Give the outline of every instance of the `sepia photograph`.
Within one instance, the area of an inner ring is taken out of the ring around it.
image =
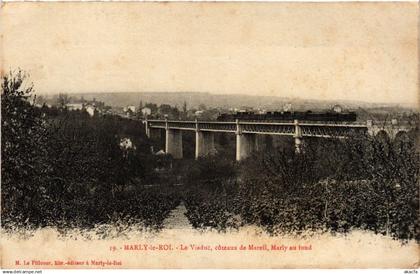
[[[416,272],[420,265],[419,190],[420,149],[419,126],[419,2],[71,2],[4,2],[0,4],[1,140],[1,215],[0,268],[8,269],[297,269],[390,268]]]

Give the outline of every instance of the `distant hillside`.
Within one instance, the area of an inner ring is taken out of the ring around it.
[[[293,98],[285,98],[273,96],[262,96],[235,94],[215,94],[196,92],[118,92],[113,93],[90,93],[68,94],[73,100],[77,100],[82,97],[87,100],[92,100],[93,98],[113,107],[121,107],[129,105],[138,106],[141,100],[144,103],[168,104],[180,107],[186,102],[188,108],[197,108],[201,103],[209,107],[234,108],[239,108],[244,106],[256,108],[260,108],[270,110],[278,110],[283,108],[284,104],[291,103],[294,110],[304,110],[311,109],[311,110],[331,108],[334,104],[339,104],[347,109],[370,108],[399,108],[398,105],[388,104],[377,104],[353,101],[345,101],[341,100],[333,101]],[[52,100],[51,95],[49,99]]]

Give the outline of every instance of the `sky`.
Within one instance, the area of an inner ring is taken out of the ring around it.
[[[28,72],[37,92],[51,94],[61,92],[123,92],[162,91],[192,91],[228,94],[237,93],[252,95],[267,95],[335,100],[339,99],[408,104],[419,104],[418,3],[207,3],[77,3],[73,2],[49,3],[3,3],[0,12],[0,29],[1,35],[0,52],[2,73],[19,68]]]

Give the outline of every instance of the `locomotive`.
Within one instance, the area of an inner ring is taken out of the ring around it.
[[[243,112],[237,112],[232,114],[226,113],[218,115],[217,121],[235,121],[236,119],[240,120],[255,121],[291,121],[295,120],[306,121],[312,121],[335,122],[352,122],[356,121],[357,117],[356,112],[337,112],[333,111],[315,112],[309,110],[305,112],[293,111],[275,111],[263,113],[262,114],[249,111]]]

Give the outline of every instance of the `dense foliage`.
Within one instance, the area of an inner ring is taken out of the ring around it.
[[[393,141],[362,136],[356,138],[319,142],[315,140],[307,142],[304,153],[296,154],[292,149],[282,148],[255,155],[237,166],[226,165],[223,161],[208,161],[200,165],[202,169],[192,168],[189,175],[203,180],[195,180],[196,186],[186,195],[188,218],[196,228],[211,227],[221,230],[247,224],[259,225],[272,233],[297,233],[315,231],[347,232],[354,228],[365,229],[403,239],[419,239],[417,222],[419,202],[418,196],[419,156],[415,149],[414,135]],[[224,171],[225,176],[218,176],[219,180],[208,178],[212,170]],[[237,170],[235,177],[233,170]]]
[[[64,108],[33,107],[32,87],[25,87],[25,75],[20,72],[15,75],[7,75],[2,80],[2,164],[1,168],[2,180],[2,225],[7,228],[20,227],[41,227],[49,225],[87,227],[100,223],[112,222],[121,219],[140,222],[148,226],[160,226],[163,220],[179,201],[173,191],[166,187],[160,187],[159,192],[144,187],[156,178],[153,169],[157,158],[151,154],[149,144],[140,122],[121,118],[116,116],[98,116],[90,117],[85,111],[69,111]],[[121,146],[122,140],[129,140],[128,146]]]

